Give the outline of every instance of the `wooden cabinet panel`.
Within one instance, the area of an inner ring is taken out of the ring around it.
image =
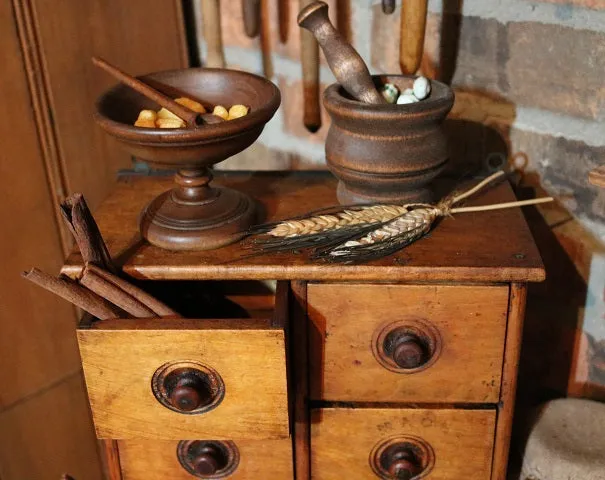
[[[312,327],[311,338],[311,398],[338,401],[409,402],[475,402],[498,403],[500,388],[509,291],[508,286],[445,286],[310,284],[308,288],[308,309]],[[409,327],[428,334],[427,344],[435,343],[435,352],[426,349],[425,357],[431,357],[422,368],[404,370],[386,360],[379,350],[390,338],[390,332]]]
[[[66,187],[69,192],[80,191],[85,194],[90,206],[94,208],[109,192],[118,169],[130,166],[130,158],[96,126],[92,119],[95,100],[104,89],[116,82],[91,64],[90,58],[94,55],[102,56],[130,73],[137,74],[186,66],[186,58],[180,0],[130,0],[126,3],[119,0],[105,0],[52,2],[41,0],[31,0],[43,59],[44,74],[49,92],[54,124]]]
[[[127,439],[187,439],[205,437],[216,439],[264,439],[289,437],[284,331],[282,327],[273,327],[269,321],[259,319],[225,320],[162,320],[127,319],[99,321],[90,329],[79,329],[78,337],[84,372],[98,438]],[[210,410],[197,413],[182,413],[160,403],[152,388],[156,372],[179,361],[195,369],[208,368],[218,374],[224,385],[222,399]]]
[[[176,480],[190,480],[194,477],[182,467],[177,458],[177,441],[126,440],[118,441],[123,480],[163,480],[167,479]],[[243,440],[234,442],[239,454],[239,464],[233,473],[226,478],[234,480],[264,479],[279,480],[289,480],[293,479],[292,444],[290,439],[278,440]]]
[[[94,437],[81,374],[78,373],[57,385],[5,411],[0,414],[0,479],[5,480],[58,480],[64,472],[79,480],[101,480],[102,476],[96,443]]]
[[[0,37],[2,45],[0,52],[0,89],[2,93],[4,114],[0,116],[0,177],[2,181],[2,201],[0,205],[0,222],[1,226],[0,244],[3,254],[2,267],[0,271],[0,343],[0,385],[0,410],[21,398],[51,384],[80,368],[74,335],[75,315],[70,305],[20,278],[20,272],[34,265],[50,272],[58,272],[63,257],[53,210],[34,119],[25,71],[10,2],[0,2]]]
[[[433,453],[433,466],[423,478],[445,480],[471,479],[476,480],[488,480],[490,476],[496,414],[495,410],[403,409],[329,409],[313,410],[311,432],[311,479],[316,480],[330,480],[343,477],[343,471],[350,479],[366,479],[379,478],[372,469],[370,458],[378,445],[389,439],[409,439],[426,444]]]

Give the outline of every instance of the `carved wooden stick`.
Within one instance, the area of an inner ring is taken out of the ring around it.
[[[414,74],[419,68],[423,52],[427,13],[427,6],[428,0],[406,0],[402,2],[401,17],[400,50],[400,66],[404,74]]]
[[[268,0],[261,0],[260,7],[260,43],[262,55],[263,71],[266,78],[273,78],[273,67],[271,53],[270,24],[270,17]]]
[[[321,118],[320,95],[319,90],[320,86],[319,63],[319,47],[315,38],[311,32],[301,28],[300,30],[303,95],[303,121],[306,128],[313,133],[317,131],[321,126]],[[312,0],[299,0],[299,5],[301,10],[314,1]]]
[[[260,25],[260,0],[242,0],[242,12],[244,23],[244,28],[247,36],[252,38],[256,37],[259,33]]]
[[[75,281],[63,276],[57,278],[47,274],[33,267],[29,272],[23,272],[22,276],[45,289],[55,294],[88,312],[92,315],[103,320],[114,318],[123,318],[124,314],[121,310],[96,294],[79,285]]]
[[[394,12],[396,4],[395,0],[382,0],[382,9],[385,14],[391,14]]]
[[[61,204],[61,210],[68,227],[71,232],[82,255],[84,262],[93,264],[117,274],[117,269],[113,263],[107,248],[97,225],[81,193],[76,193],[66,198]]]
[[[168,316],[179,317],[179,314],[174,311],[154,297],[123,279],[116,276],[93,265],[90,264],[86,266],[85,270],[94,273],[99,277],[112,284],[148,308],[156,315],[162,317]]]
[[[280,42],[282,43],[286,43],[288,39],[289,29],[290,2],[291,0],[278,0],[278,22]]]
[[[81,285],[87,287],[88,289],[116,305],[129,314],[136,318],[149,318],[158,316],[152,310],[148,308],[136,298],[127,293],[90,269],[86,267],[79,281]]]
[[[223,45],[221,32],[220,9],[220,5],[219,0],[201,0],[201,6],[204,38],[207,45],[207,53],[206,66],[213,68],[225,68],[225,62],[223,52]]]

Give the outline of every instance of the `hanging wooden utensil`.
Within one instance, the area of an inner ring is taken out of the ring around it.
[[[242,11],[244,23],[244,27],[246,35],[251,38],[258,36],[260,29],[261,0],[242,0]]]
[[[263,71],[266,78],[273,78],[273,68],[271,56],[270,27],[270,11],[268,0],[261,0],[260,7],[260,42],[262,55]]]
[[[279,37],[282,44],[286,43],[288,39],[289,29],[290,1],[290,0],[278,0],[278,17]]]
[[[391,14],[394,12],[396,4],[395,0],[382,0],[382,9],[385,14]],[[404,3],[407,0],[403,0]]]
[[[303,121],[306,128],[311,132],[316,132],[321,126],[321,120],[320,97],[319,90],[320,86],[319,77],[319,47],[315,38],[311,32],[301,28],[300,31],[301,53],[302,76],[303,82]],[[312,0],[299,0],[300,11],[308,5],[314,2]]]
[[[225,66],[221,29],[220,10],[220,0],[201,0],[201,7],[204,37],[207,47],[207,58],[204,66],[212,68],[224,68]]]
[[[401,15],[400,54],[400,63],[401,69],[404,74],[414,74],[418,70],[422,58],[426,25],[428,0],[405,0],[402,2]]]

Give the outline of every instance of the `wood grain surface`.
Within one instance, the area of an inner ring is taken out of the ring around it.
[[[202,436],[218,439],[245,438],[260,439],[289,437],[284,334],[283,329],[270,327],[270,320],[255,319],[229,320],[203,320],[122,319],[96,322],[91,329],[77,331],[88,392],[98,438],[127,439],[188,439]],[[225,397],[215,409],[199,414],[184,414],[173,411],[160,404],[152,393],[151,382],[154,372],[166,363],[175,361],[197,361],[212,368],[219,373],[225,385]]]
[[[85,395],[82,377],[79,372],[61,382],[0,413],[0,473],[2,480],[59,480],[64,472],[78,480],[102,480],[101,468]]]
[[[423,286],[387,285],[308,284],[308,310],[311,323],[310,358],[311,398],[337,401],[396,402],[460,402],[497,403],[499,398],[508,302],[508,286]],[[374,333],[390,322],[408,319],[419,319],[436,327],[441,337],[441,352],[436,361],[426,369],[407,374],[390,371],[377,361],[371,347]]]
[[[395,435],[410,435],[420,437],[433,448],[436,461],[431,472],[425,478],[439,480],[458,480],[463,479],[488,480],[490,476],[495,417],[495,410],[437,410],[415,409],[325,409],[313,411],[311,433],[311,480],[331,480],[343,478],[358,479],[368,479],[377,478],[370,468],[369,454],[378,442]]]
[[[124,272],[139,278],[160,279],[260,279],[403,281],[462,281],[475,283],[515,281],[540,281],[545,278],[542,262],[520,209],[461,214],[441,221],[428,237],[422,239],[397,254],[368,264],[343,266],[310,261],[305,255],[285,253],[246,258],[240,258],[251,253],[238,243],[212,251],[175,253],[150,246],[140,239],[137,219],[142,208],[158,194],[171,188],[171,178],[133,178],[121,184],[95,214],[112,256],[117,257],[124,263]],[[228,173],[216,173],[215,183],[232,187],[249,194],[261,203],[268,221],[287,218],[336,204],[336,182],[330,174],[315,172],[284,172]],[[503,183],[468,203],[468,205],[512,201],[514,196],[508,184]],[[68,258],[63,271],[73,277],[81,271],[82,264],[78,254],[74,253]],[[452,188],[454,184],[446,180],[443,189]]]
[[[122,466],[123,480],[189,480],[193,478],[179,463],[176,452],[178,441],[123,440],[118,442]],[[264,479],[279,480],[289,480],[293,479],[292,466],[292,448],[290,438],[279,440],[239,440],[235,442],[240,454],[240,462],[234,473],[227,478],[234,480]]]
[[[523,334],[523,330],[527,292],[527,285],[515,283],[511,285],[508,327],[507,332],[500,399],[497,415],[496,441],[494,455],[492,480],[506,480],[513,419],[519,362]]]

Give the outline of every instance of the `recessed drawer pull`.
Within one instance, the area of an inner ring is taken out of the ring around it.
[[[416,318],[408,318],[385,324],[375,331],[372,346],[374,356],[382,366],[394,372],[401,373],[414,373],[429,367],[436,361],[441,350],[442,341],[439,332],[436,327],[424,320]]]
[[[424,478],[430,471],[433,467],[435,459],[433,450],[428,443],[418,437],[410,436],[397,436],[389,438],[378,443],[374,448],[370,454],[370,464],[375,474],[382,479],[395,479],[412,480]]]
[[[166,407],[177,412],[187,414],[198,414],[206,412],[218,406],[224,397],[225,393],[225,385],[220,375],[212,368],[197,362],[171,362],[164,365],[155,372],[152,381],[152,390],[157,400]]]
[[[226,477],[234,472],[238,467],[240,456],[239,451],[234,442],[228,441],[219,441],[191,440],[189,441],[180,441],[177,447],[177,457],[182,467],[189,473],[199,478],[208,479],[217,479]]]

